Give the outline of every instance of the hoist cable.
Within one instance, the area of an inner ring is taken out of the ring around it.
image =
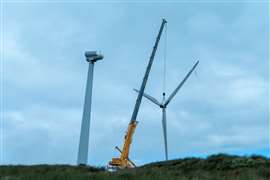
[[[163,66],[163,96],[165,96],[166,88],[166,69],[167,53],[167,23],[165,26],[165,31],[164,36],[165,34],[164,39],[164,51]]]
[[[197,74],[197,69],[195,69],[194,72],[194,74],[197,80],[199,80],[198,73]]]

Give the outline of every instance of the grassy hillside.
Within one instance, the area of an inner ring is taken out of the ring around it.
[[[61,165],[47,165],[25,166],[0,166],[0,180],[49,180],[47,179],[56,180],[84,180],[88,179],[95,180],[159,180],[235,180],[270,180],[270,159],[260,156],[243,157],[220,154],[211,156],[205,159],[197,158],[188,158],[168,161],[166,162],[156,162],[139,167],[135,169],[123,170],[116,172],[107,172],[104,168],[84,167]]]

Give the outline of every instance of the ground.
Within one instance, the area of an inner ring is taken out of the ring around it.
[[[0,166],[0,180],[84,180],[88,179],[95,180],[167,180],[241,180],[270,180],[270,159],[265,157],[256,155],[247,157],[219,154],[217,155],[213,155],[206,158],[186,158],[147,164],[133,169],[123,170],[115,172],[109,172],[103,167],[78,166],[60,165],[46,165],[24,166]]]

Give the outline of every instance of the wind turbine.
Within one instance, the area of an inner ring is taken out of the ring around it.
[[[80,136],[78,153],[77,162],[78,165],[86,165],[87,163],[88,156],[89,140],[90,120],[91,116],[91,112],[92,94],[93,80],[94,66],[95,62],[96,62],[103,59],[103,55],[99,54],[95,51],[86,51],[85,54],[86,60],[89,64],[87,80],[85,95],[84,104],[83,114],[82,119]]]
[[[167,100],[166,98],[165,100],[165,92],[163,92],[163,97],[162,102],[159,102],[158,100],[151,96],[145,93],[142,95],[153,103],[157,105],[161,108],[162,112],[162,120],[163,134],[164,138],[165,156],[166,160],[168,160],[168,155],[167,138],[167,130],[166,113],[166,109],[168,105],[173,98],[177,93],[179,90],[184,84],[189,77],[195,69],[199,62],[198,60],[193,66],[189,72],[188,72],[184,78],[172,93]],[[139,92],[137,89],[133,89],[138,93]]]

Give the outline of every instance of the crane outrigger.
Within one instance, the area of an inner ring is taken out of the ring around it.
[[[141,102],[143,96],[147,81],[151,68],[155,55],[160,39],[163,30],[165,25],[168,22],[164,19],[163,18],[161,26],[152,51],[146,70],[137,98],[133,112],[124,140],[124,144],[122,150],[120,150],[116,145],[116,149],[121,153],[119,158],[112,158],[112,159],[109,163],[109,164],[112,168],[121,169],[127,168],[131,168],[136,166],[129,158],[129,153],[133,135],[134,135],[136,127],[138,123],[138,121],[136,121]]]

